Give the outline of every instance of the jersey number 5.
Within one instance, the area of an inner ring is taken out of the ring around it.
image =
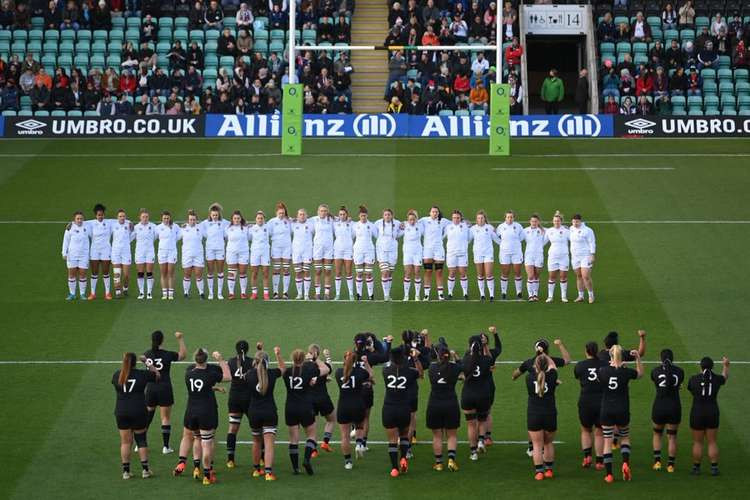
[[[610,377],[608,383],[608,387],[609,389],[614,391],[615,389],[616,391],[619,386],[619,385],[617,377]]]

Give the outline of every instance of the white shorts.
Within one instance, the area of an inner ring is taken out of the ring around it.
[[[548,271],[568,271],[570,262],[570,259],[568,255],[556,256],[552,255],[548,255],[548,263],[547,265]]]
[[[449,268],[464,267],[468,267],[468,255],[466,254],[457,255],[451,254],[447,254],[446,266]]]
[[[572,269],[585,268],[591,268],[592,266],[589,255],[581,256],[577,256],[573,255],[572,258]]]
[[[365,251],[355,251],[353,254],[353,260],[355,265],[361,265],[366,264],[371,265],[374,263],[375,259],[374,251],[370,250]]]
[[[136,248],[135,259],[135,264],[153,264],[155,260],[155,253],[153,249],[147,249],[144,251],[140,251]]]
[[[159,264],[175,264],[177,261],[177,249],[170,249],[169,250],[163,251],[158,252],[158,260]]]
[[[281,259],[290,260],[292,257],[292,251],[290,245],[279,245],[271,244],[271,259]]]
[[[346,248],[336,248],[334,245],[334,254],[333,258],[340,260],[353,260],[353,251],[352,247]]]
[[[181,260],[182,269],[187,268],[195,267],[204,268],[204,260],[202,255],[187,255],[183,253]]]
[[[270,254],[268,249],[264,250],[257,251],[251,251],[250,256],[250,266],[270,266]]]
[[[500,253],[499,258],[501,266],[502,265],[517,264],[521,264],[523,261],[523,255],[521,251],[510,253]]]
[[[312,249],[309,247],[302,249],[292,249],[292,262],[295,264],[302,264],[306,263],[309,264],[312,260]]]
[[[111,260],[112,252],[111,246],[107,245],[108,246],[96,247],[92,246],[90,249],[90,260],[107,260],[107,261]]]
[[[208,261],[225,260],[225,249],[209,249],[207,248],[205,252],[206,254],[206,260]]]
[[[422,259],[423,251],[421,247],[416,249],[405,249],[403,255],[403,266],[422,266]]]
[[[445,261],[445,250],[442,244],[432,246],[424,246],[423,257],[425,260],[430,259],[441,262]]]
[[[543,253],[539,252],[537,253],[526,253],[524,256],[524,264],[527,266],[532,266],[538,268],[542,268],[544,264],[544,258]]]
[[[333,260],[334,256],[334,251],[332,242],[325,242],[327,243],[315,244],[313,246],[313,260],[322,260],[324,259],[329,260]]]
[[[227,252],[226,257],[226,263],[229,265],[235,265],[239,264],[243,265],[247,265],[249,261],[249,250],[243,250],[239,251],[233,250]]]
[[[112,264],[117,265],[130,265],[132,261],[131,250],[129,246],[128,247],[118,248],[113,248],[112,252],[111,257]]]
[[[473,260],[475,264],[494,263],[494,251],[482,252],[477,252],[475,251],[473,255]]]
[[[377,250],[377,260],[380,265],[387,264],[392,271],[396,267],[398,258],[398,250]]]
[[[88,269],[89,265],[89,259],[88,255],[68,255],[66,259],[67,267],[68,269],[77,268],[84,269]]]

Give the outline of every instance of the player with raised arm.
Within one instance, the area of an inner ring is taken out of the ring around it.
[[[105,300],[111,300],[110,285],[111,287],[109,272],[112,256],[112,250],[111,239],[116,221],[104,218],[106,209],[101,203],[94,206],[94,219],[85,222],[89,227],[91,239],[90,248],[91,289],[87,300],[94,300],[96,296],[97,283],[100,270],[104,284],[105,294]]]
[[[428,375],[431,387],[426,414],[426,425],[432,432],[432,443],[435,462],[432,468],[437,471],[443,471],[443,457],[442,452],[444,434],[447,440],[448,470],[452,472],[458,471],[458,465],[456,461],[457,439],[457,430],[460,425],[461,414],[455,387],[459,379],[463,378],[463,369],[461,361],[454,351],[450,350],[444,338],[440,338],[434,349],[435,357],[435,362],[431,363],[428,370]]]
[[[703,452],[704,440],[708,445],[708,454],[711,465],[711,473],[714,477],[719,475],[718,461],[719,457],[719,450],[717,441],[720,413],[717,399],[720,388],[725,384],[729,376],[729,358],[722,357],[722,374],[713,373],[714,361],[708,357],[703,357],[700,363],[701,373],[692,376],[688,383],[688,391],[692,394],[693,398],[690,416],[690,425],[693,436],[692,457],[694,463],[690,474],[699,475]]]
[[[142,475],[144,479],[152,476],[149,464],[149,452],[147,442],[147,434],[148,420],[144,393],[148,383],[158,382],[159,374],[152,365],[148,371],[136,369],[136,355],[130,351],[123,355],[121,368],[114,373],[111,381],[116,393],[116,403],[114,413],[120,437],[120,453],[122,465],[122,477],[127,480],[131,478],[130,463],[130,457],[134,440],[137,445],[142,468]]]
[[[276,203],[276,216],[268,221],[267,224],[271,238],[272,289],[273,299],[277,299],[281,298],[285,299],[289,298],[288,292],[290,284],[290,269],[292,253],[291,224],[286,205],[282,202]],[[279,293],[280,285],[281,283],[281,293]]]
[[[259,342],[256,346],[257,351],[254,357],[252,369],[247,375],[247,382],[251,389],[251,394],[249,411],[251,428],[253,437],[253,478],[263,478],[267,481],[273,481],[277,479],[273,471],[274,455],[274,450],[278,421],[278,413],[273,394],[276,381],[282,376],[282,368],[269,368],[269,361],[268,356],[263,350],[263,344]],[[279,367],[285,366],[278,347],[274,347],[274,353]]]
[[[489,300],[494,301],[495,284],[494,280],[493,269],[495,260],[494,253],[495,253],[494,244],[500,244],[500,239],[495,232],[495,228],[488,223],[487,216],[484,210],[480,210],[476,215],[476,224],[470,227],[470,231],[473,239],[473,258],[476,269],[478,286],[480,295],[480,300],[485,301],[485,284],[489,295]]]
[[[313,264],[315,272],[315,280],[316,300],[323,298],[326,300],[330,299],[331,278],[333,266],[334,252],[334,227],[335,219],[331,214],[327,204],[320,204],[317,210],[317,215],[310,218],[313,228],[314,233],[313,244]]]
[[[242,214],[239,210],[235,210],[232,214],[231,219],[231,223],[225,228],[226,252],[228,299],[232,301],[235,297],[235,284],[238,277],[240,282],[241,299],[247,299],[247,267],[250,259],[249,244],[249,228]]]
[[[458,274],[463,294],[463,299],[468,300],[468,279],[467,275],[468,259],[468,247],[470,242],[473,238],[473,234],[470,230],[469,225],[464,219],[460,210],[453,210],[451,217],[451,223],[446,226],[444,230],[446,241],[446,263],[448,270],[448,299],[452,299],[456,276]]]
[[[226,255],[225,245],[226,241],[226,230],[231,222],[222,218],[222,209],[221,205],[217,203],[213,203],[209,208],[209,213],[208,218],[200,223],[201,228],[205,236],[205,247],[207,272],[208,300],[213,300],[214,296],[214,276],[216,277],[217,283],[216,291],[218,300],[223,300],[224,266]]]
[[[554,438],[557,428],[557,412],[555,398],[555,392],[557,385],[561,383],[558,377],[558,372],[554,360],[543,351],[539,349],[533,362],[527,373],[526,382],[528,396],[527,409],[527,430],[533,446],[532,458],[535,470],[534,480],[550,479],[554,477],[553,471],[555,454],[554,443]]]
[[[374,223],[377,232],[376,243],[376,255],[381,274],[381,284],[383,292],[384,300],[389,301],[392,282],[392,274],[398,261],[398,240],[403,234],[402,230],[403,224],[394,218],[392,209],[387,208],[383,211],[382,218]]]
[[[330,441],[332,437],[332,432],[336,424],[335,409],[327,389],[328,377],[332,370],[332,363],[329,349],[321,350],[320,346],[316,344],[311,344],[308,348],[307,357],[321,368],[324,364],[328,371],[328,374],[318,376],[310,388],[310,396],[312,401],[314,416],[319,416],[323,417],[325,421],[324,430],[324,440],[321,446],[322,449],[328,452],[333,451],[330,445]],[[313,450],[313,458],[317,456],[317,448]]]
[[[139,291],[138,300],[146,299],[151,300],[154,285],[153,270],[155,258],[154,244],[157,237],[156,229],[156,225],[149,221],[150,214],[145,208],[139,209],[139,223],[134,228],[136,245],[135,246],[135,259],[137,274],[137,280]]]
[[[603,388],[599,378],[599,368],[606,366],[606,362],[598,358],[598,345],[594,342],[588,342],[585,347],[585,359],[576,363],[573,374],[580,384],[580,392],[578,402],[578,411],[581,430],[581,445],[583,453],[582,468],[590,468],[592,464],[592,450],[595,454],[595,466],[596,470],[604,469],[603,446],[603,438],[600,417]]]
[[[604,441],[603,442],[604,464],[606,469],[605,482],[610,483],[614,482],[613,467],[612,446],[615,428],[617,428],[620,438],[620,447],[623,460],[622,469],[623,480],[628,481],[633,477],[629,463],[631,450],[629,433],[630,415],[629,381],[643,377],[643,368],[638,351],[634,350],[629,353],[636,362],[636,370],[624,366],[623,351],[620,345],[614,344],[609,351],[610,355],[609,365],[601,367],[598,374],[603,388],[603,393],[600,416]]]
[[[436,206],[432,206],[428,216],[419,219],[424,232],[423,239],[424,252],[423,256],[424,278],[423,276],[424,299],[429,300],[430,296],[433,268],[435,272],[435,277],[438,299],[444,301],[443,288],[443,269],[446,255],[443,243],[445,229],[451,222],[447,219],[443,218],[440,209]]]
[[[259,269],[262,276],[263,292],[263,300],[270,300],[269,288],[270,250],[270,231],[265,222],[265,215],[263,211],[257,211],[255,218],[255,224],[248,228],[248,236],[251,241],[250,248],[251,290],[250,300],[257,300],[258,296],[258,282]]]
[[[563,303],[568,303],[567,292],[567,276],[570,264],[569,244],[570,236],[569,229],[563,225],[563,216],[558,210],[553,217],[553,225],[545,231],[546,239],[550,242],[550,246],[548,250],[548,296],[545,302],[550,303],[554,301],[554,294],[557,281],[559,280],[561,292],[561,299]]]
[[[354,223],[350,218],[348,209],[342,205],[339,209],[339,215],[334,224],[334,260],[335,282],[335,295],[334,300],[340,300],[341,294],[341,281],[345,278],[350,301],[355,299],[355,294],[353,272],[353,261]]]
[[[344,456],[344,468],[350,471],[353,467],[351,452],[351,441],[350,430],[353,425],[355,429],[360,429],[365,418],[366,412],[365,402],[362,393],[365,383],[371,381],[373,372],[367,357],[363,355],[358,364],[356,352],[347,351],[344,356],[342,368],[338,368],[335,373],[335,379],[339,389],[339,396],[336,414],[336,420],[340,427],[341,439],[341,449]]]
[[[91,230],[84,220],[84,214],[80,211],[73,213],[73,221],[67,224],[64,234],[62,246],[62,257],[66,262],[69,293],[66,300],[71,301],[76,299],[76,281],[78,281],[80,299],[86,300],[86,275],[89,265],[89,261]]]
[[[249,343],[244,340],[239,340],[235,346],[236,356],[228,360],[228,364],[231,375],[231,381],[228,399],[228,417],[229,423],[226,441],[227,457],[227,468],[231,469],[235,467],[235,459],[237,435],[244,415],[250,420],[249,408],[251,399],[252,389],[248,383],[248,374],[252,369],[253,358],[248,357]]]
[[[313,256],[313,245],[314,225],[307,217],[306,209],[302,208],[297,211],[297,218],[291,223],[292,237],[292,263],[295,273],[295,279],[297,294],[296,300],[309,300],[311,293],[312,284],[310,272],[310,268]]]
[[[162,346],[164,339],[163,333],[159,329],[151,334],[151,348],[144,353],[144,361],[148,367],[152,366],[158,371],[160,376],[158,381],[148,384],[146,391],[146,402],[148,413],[148,428],[150,426],[158,406],[160,412],[161,430],[163,441],[163,454],[168,454],[174,452],[170,447],[171,425],[171,413],[174,402],[174,397],[170,374],[171,364],[175,362],[184,360],[187,354],[187,350],[182,332],[174,332],[179,345],[178,352],[163,350]]]
[[[196,211],[190,209],[187,214],[187,222],[181,228],[182,249],[181,262],[183,270],[183,292],[185,298],[189,298],[192,278],[194,276],[196,286],[200,299],[204,299],[205,297],[203,282],[203,269],[205,264],[203,240],[207,237],[204,231],[204,226],[198,223]]]
[[[403,229],[403,255],[404,277],[404,294],[403,301],[408,301],[410,293],[411,283],[414,282],[415,293],[414,298],[415,301],[420,301],[422,282],[421,278],[423,253],[422,238],[424,234],[424,227],[418,216],[416,210],[410,209],[407,214]]]
[[[574,302],[584,302],[584,287],[588,294],[588,303],[594,303],[594,293],[592,277],[592,268],[594,264],[596,251],[596,242],[593,230],[582,222],[582,218],[580,214],[575,214],[572,219],[572,226],[570,229],[570,250],[572,258],[572,267],[576,275],[578,295]]]
[[[522,299],[522,276],[521,272],[523,261],[523,255],[521,242],[525,239],[525,233],[522,226],[515,221],[515,212],[510,210],[505,213],[504,222],[497,225],[496,232],[500,239],[500,244],[499,257],[501,268],[501,296],[504,301],[507,297],[509,274],[512,266],[515,278],[515,290],[517,299]]]
[[[533,214],[530,219],[528,227],[524,228],[524,239],[526,243],[524,255],[524,263],[527,276],[527,291],[529,298],[528,300],[534,302],[538,301],[539,283],[539,279],[544,262],[544,246],[549,242],[545,228],[541,226],[539,215]]]
[[[127,218],[125,211],[120,208],[117,213],[117,218],[114,224],[112,232],[112,247],[111,260],[113,271],[113,281],[115,293],[115,297],[118,298],[128,294],[130,270],[132,260],[131,243],[135,237],[134,226]]]
[[[377,236],[377,230],[374,224],[368,220],[368,210],[366,206],[360,204],[359,209],[358,222],[355,223],[353,231],[354,235],[353,258],[356,276],[356,300],[361,300],[363,289],[363,280],[366,280],[367,296],[370,300],[374,300],[374,286],[372,269],[375,261],[375,248],[373,241]]]
[[[390,335],[385,337],[382,342],[376,338],[374,334],[368,332],[366,333],[358,333],[354,338],[354,348],[357,359],[355,362],[361,369],[366,367],[361,357],[367,357],[367,363],[372,367],[388,362],[393,339]],[[365,408],[365,415],[360,428],[355,428],[352,437],[356,437],[356,443],[355,452],[358,458],[363,457],[365,452],[369,450],[367,443],[371,410],[374,405],[374,393],[373,386],[375,382],[374,380],[364,382],[362,390],[362,395]]]
[[[656,394],[652,408],[653,436],[653,445],[654,459],[653,470],[661,470],[662,466],[661,452],[662,446],[662,438],[665,428],[668,442],[668,456],[667,471],[673,473],[674,469],[677,451],[677,432],[681,420],[682,410],[679,391],[684,378],[684,371],[679,367],[674,365],[674,356],[671,349],[663,349],[660,354],[661,364],[653,368],[651,372],[651,379],[656,389]]]
[[[175,268],[177,260],[177,241],[181,240],[182,234],[178,225],[174,224],[171,213],[165,210],[161,215],[161,223],[156,226],[156,236],[158,240],[158,250],[157,255],[160,271],[160,279],[162,295],[162,300],[174,300],[175,273]]]
[[[420,332],[409,330],[402,331],[402,338],[405,351],[409,353],[407,360],[407,366],[415,369],[417,359],[422,367],[429,366],[432,352],[428,329],[424,329]],[[413,459],[412,444],[416,444],[416,414],[418,410],[419,396],[419,388],[418,384],[414,384],[409,390],[410,415],[409,436],[409,447],[407,458]],[[415,358],[415,353],[418,359]]]

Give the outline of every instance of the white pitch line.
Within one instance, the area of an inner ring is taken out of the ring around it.
[[[285,156],[280,153],[261,153],[124,153],[120,154],[112,153],[70,153],[60,154],[38,153],[8,153],[0,154],[0,157],[13,158],[118,158],[146,158],[169,157],[177,158],[192,157],[204,157],[208,158],[217,157],[235,158],[240,157],[278,157]],[[656,158],[671,157],[681,158],[692,157],[750,157],[750,153],[605,153],[570,153],[528,154],[521,153],[511,155],[512,157],[535,158],[571,158],[652,157]],[[484,157],[488,159],[494,159],[486,153],[370,153],[352,152],[350,153],[305,153],[302,157],[344,157],[348,158],[357,157],[390,158],[435,157]]]
[[[677,170],[673,167],[498,167],[489,169],[492,171],[510,171],[533,172],[556,171],[670,171]]]
[[[586,224],[669,224],[673,225],[684,224],[722,224],[731,225],[740,224],[738,225],[750,224],[750,220],[586,220]],[[41,220],[37,221],[27,220],[0,220],[0,225],[46,224],[50,225],[52,224],[56,225],[67,224],[69,220],[60,220],[56,221],[48,220]],[[490,221],[491,224],[497,224],[504,221]],[[174,221],[181,225],[184,221]]]
[[[123,360],[0,360],[0,365],[94,365],[120,365]],[[497,365],[520,365],[524,361],[514,360],[499,360],[494,363]],[[700,360],[686,360],[684,361],[674,361],[675,364],[684,364],[688,365],[693,364],[697,365],[700,364]],[[740,361],[732,360],[730,364],[737,365],[750,365],[750,361]],[[642,364],[656,365],[661,364],[661,361],[642,360]],[[185,365],[192,364],[192,361],[176,361],[171,364]],[[342,365],[343,361],[332,361],[331,365]],[[271,361],[270,364],[275,365],[277,361]],[[574,364],[577,362],[572,360],[570,364]]]
[[[300,171],[304,169],[300,167],[281,167],[277,168],[269,167],[121,167],[117,170],[124,171]]]
[[[493,445],[528,445],[528,441],[498,440],[493,440]],[[387,445],[390,443],[386,441],[375,441],[367,440],[367,445]],[[240,440],[235,442],[238,444],[249,445],[254,443],[251,441]],[[290,444],[289,441],[278,440],[274,442],[277,445],[286,445]],[[421,440],[423,441],[417,441],[417,444],[424,445],[431,445],[432,441]],[[469,442],[460,440],[456,442],[463,445],[469,444]],[[335,440],[331,440],[330,444],[339,444],[342,442]],[[565,444],[565,441],[553,441],[554,444]],[[218,441],[219,444],[226,444],[226,441]]]

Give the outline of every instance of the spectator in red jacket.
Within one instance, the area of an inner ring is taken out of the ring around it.
[[[465,95],[469,93],[471,89],[469,76],[462,72],[459,72],[456,76],[454,80],[454,91],[456,95]]]
[[[640,71],[636,79],[636,96],[639,96],[643,95],[650,96],[653,91],[654,84],[653,80],[653,76],[650,69],[646,68],[645,65],[641,65]]]
[[[135,93],[137,83],[136,79],[129,70],[124,70],[120,78],[119,87],[120,92],[125,93],[132,95]]]
[[[514,37],[510,46],[506,47],[504,57],[506,63],[510,70],[511,69],[520,66],[521,62],[521,58],[523,53],[523,48],[520,46],[518,38]]]
[[[614,96],[610,95],[607,100],[604,106],[604,114],[618,114],[619,110],[618,104]]]

